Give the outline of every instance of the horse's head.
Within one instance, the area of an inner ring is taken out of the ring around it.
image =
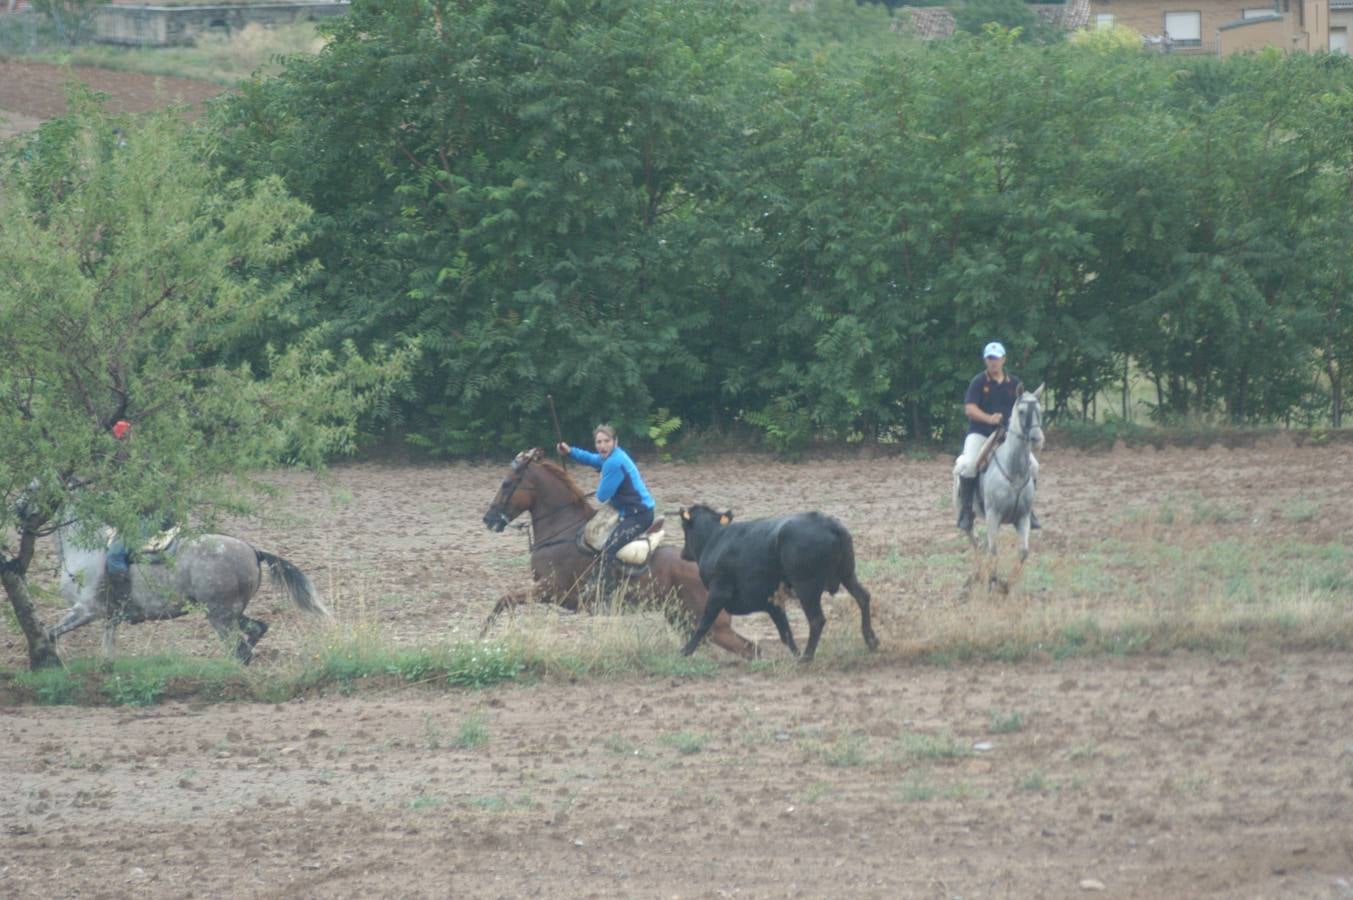
[[[535,481],[530,477],[532,464],[544,460],[544,452],[538,447],[517,454],[509,472],[502,482],[483,518],[483,522],[489,529],[500,532],[515,518],[531,507],[535,500]]]
[[[1044,442],[1044,434],[1041,424],[1041,396],[1045,385],[1041,385],[1033,392],[1025,391],[1015,403],[1010,431],[1026,438],[1032,445],[1034,449],[1040,449]]]

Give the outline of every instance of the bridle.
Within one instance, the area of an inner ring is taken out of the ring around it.
[[[558,537],[566,531],[572,532],[570,527],[551,532],[544,541],[536,541],[534,532],[539,525],[574,505],[575,500],[570,500],[540,515],[532,514],[530,521],[516,526],[526,532],[528,540],[528,552],[573,540],[571,536],[566,538]],[[512,482],[505,488],[501,501],[490,507],[489,513],[495,512],[505,528],[511,523],[507,513],[511,500],[525,478],[531,464],[539,458],[535,453],[523,452],[514,461],[512,465],[516,475]]]
[[[1007,439],[1010,435],[1015,434],[1026,443],[1032,443],[1033,420],[1038,404],[1036,397],[1033,401],[1016,400],[1016,413],[1019,419],[1020,429],[1018,433],[1006,429]],[[992,461],[1000,472],[1012,486],[1017,495],[1030,480],[1032,475],[1026,473],[1025,478],[1017,486],[1002,464],[999,454],[992,454]]]

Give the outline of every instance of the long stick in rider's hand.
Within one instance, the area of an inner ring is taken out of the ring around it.
[[[562,432],[558,418],[552,394],[547,394],[547,400],[557,438],[556,450],[558,453],[558,445],[563,443]],[[560,454],[562,459],[566,459],[566,455]]]

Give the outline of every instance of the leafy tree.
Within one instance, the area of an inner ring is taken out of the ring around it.
[[[60,39],[73,46],[82,42],[92,30],[94,18],[99,6],[103,5],[101,0],[33,0],[32,5],[33,9],[47,17],[52,23]]]
[[[682,246],[701,196],[723,177],[721,149],[730,141],[716,92],[734,55],[741,5],[705,0],[663,5],[633,0],[565,0],[544,5],[517,0],[402,2],[354,4],[318,58],[290,61],[282,78],[254,83],[223,114],[229,149],[241,171],[276,171],[318,213],[316,251],[326,271],[306,297],[308,318],[333,321],[340,332],[363,343],[396,334],[418,336],[426,350],[402,411],[417,442],[446,452],[479,452],[548,435],[544,396],[569,397],[559,410],[571,431],[604,414],[630,433],[643,432],[653,387],[703,376],[703,360],[687,350],[679,335],[709,315],[680,274]]]
[[[326,335],[314,334],[285,347],[270,343],[292,293],[309,269],[290,265],[301,246],[310,210],[286,194],[279,180],[222,182],[211,169],[212,144],[208,136],[188,130],[174,112],[141,123],[104,116],[92,97],[74,97],[79,111],[43,125],[36,136],[6,148],[0,175],[0,331],[0,499],[5,517],[18,528],[16,542],[0,531],[0,579],[25,635],[33,668],[60,662],[34,610],[26,579],[37,538],[63,520],[85,523],[88,537],[100,522],[130,531],[145,514],[208,525],[217,509],[242,509],[255,470],[280,463],[313,465],[354,445],[356,416],[384,396],[409,361],[405,349],[366,361],[351,349],[325,350]],[[241,361],[237,348],[252,341],[263,345],[260,366]],[[109,429],[120,418],[133,422],[130,438],[118,443]]]

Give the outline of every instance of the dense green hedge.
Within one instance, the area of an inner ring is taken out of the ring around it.
[[[1002,338],[1026,381],[1047,380],[1056,413],[1077,416],[1131,375],[1161,419],[1208,416],[1244,423],[1339,423],[1353,340],[1347,292],[1350,281],[1353,66],[1344,56],[1263,54],[1222,60],[1163,57],[1095,39],[1034,45],[999,29],[921,47],[890,31],[885,7],[819,0],[813,12],[790,12],[786,2],[599,0],[356,1],[319,57],[290,59],[281,78],[256,81],[217,111],[221,161],[242,176],[278,175],[316,211],[312,252],[324,268],[296,300],[297,328],[324,320],[359,345],[416,335],[424,348],[420,370],[391,416],[416,442],[446,453],[484,452],[551,438],[545,395],[554,394],[572,440],[601,418],[640,434],[661,408],[696,429],[750,422],[784,447],[814,436],[944,438],[959,425],[959,397],[987,339]]]

